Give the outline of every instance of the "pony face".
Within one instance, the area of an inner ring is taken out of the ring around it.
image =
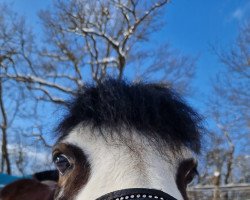
[[[80,91],[78,97],[69,104],[69,111],[67,115],[58,127],[59,139],[53,150],[53,160],[60,174],[58,188],[55,195],[56,200],[79,200],[86,199],[93,200],[110,192],[130,188],[151,188],[164,191],[177,199],[187,199],[186,190],[187,185],[193,178],[197,171],[196,169],[197,163],[194,155],[199,152],[200,145],[199,116],[177,96],[164,86],[153,84],[129,84],[123,81],[107,80],[97,86],[87,86]]]
[[[77,127],[63,140],[56,145],[53,152],[54,161],[60,173],[59,186],[56,192],[56,199],[63,199],[74,200],[89,199],[93,200],[103,195],[113,191],[129,188],[153,188],[162,190],[178,199],[187,199],[186,190],[187,184],[191,182],[196,173],[197,162],[193,157],[191,152],[184,147],[177,153],[173,153],[166,144],[161,143],[162,147],[158,150],[159,142],[158,145],[137,133],[129,133],[124,131],[122,139],[114,137],[107,138],[103,138],[98,131],[94,131],[89,128],[83,128]]]

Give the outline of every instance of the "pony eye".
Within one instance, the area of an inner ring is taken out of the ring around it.
[[[71,166],[71,165],[67,157],[63,154],[58,154],[60,155],[55,155],[53,159],[53,161],[61,175],[65,175],[64,174]]]

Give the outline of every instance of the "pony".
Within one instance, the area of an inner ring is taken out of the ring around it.
[[[94,200],[157,199],[168,199],[188,200],[186,188],[197,173],[197,155],[201,150],[202,121],[200,116],[175,92],[163,84],[138,82],[134,84],[124,80],[117,80],[108,78],[97,85],[89,84],[79,90],[76,97],[67,103],[67,112],[57,127],[56,132],[58,139],[53,149],[53,161],[59,173],[58,187],[55,192],[54,200]]]
[[[29,178],[24,178],[13,182],[5,186],[0,192],[0,199],[3,200],[53,200],[54,198],[54,194],[56,187],[56,183],[58,180],[58,172],[54,170],[49,170],[51,171],[46,171],[35,173],[32,178],[28,179]]]

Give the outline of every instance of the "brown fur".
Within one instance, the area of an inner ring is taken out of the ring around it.
[[[90,173],[90,166],[85,155],[82,151],[82,150],[77,147],[73,145],[63,144],[62,143],[55,146],[53,152],[54,155],[60,153],[58,154],[63,154],[70,158],[70,162],[72,166],[72,168],[67,171],[64,175],[59,175],[58,187],[55,193],[55,197],[60,196],[59,193],[61,189],[63,192],[63,197],[59,197],[58,199],[63,200],[69,200],[73,199],[75,194],[76,195],[79,191],[87,183]]]
[[[3,200],[53,200],[54,192],[55,187],[51,187],[47,185],[43,184],[36,180],[30,179],[23,179],[14,182],[4,187],[0,193],[0,199]]]

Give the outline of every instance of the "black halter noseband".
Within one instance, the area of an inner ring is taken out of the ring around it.
[[[162,191],[154,189],[137,188],[133,188],[131,189],[125,189],[112,192],[102,196],[95,200],[177,200],[177,199]]]

